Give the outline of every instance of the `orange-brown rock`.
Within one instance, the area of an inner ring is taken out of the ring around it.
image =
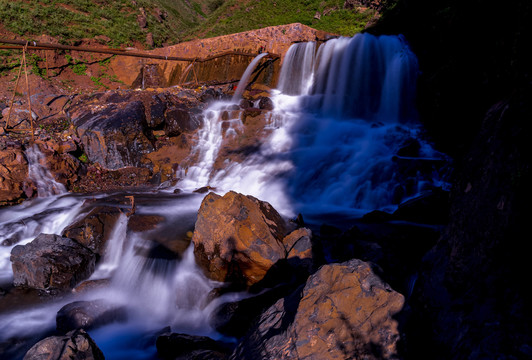
[[[103,255],[106,243],[110,238],[113,229],[121,213],[117,207],[107,206],[99,206],[92,209],[89,213],[66,228],[63,232],[63,236],[70,238],[74,240],[88,248],[98,255]]]
[[[400,337],[397,321],[393,317],[402,309],[404,302],[403,296],[393,290],[374,274],[369,264],[357,259],[343,263],[326,265],[309,278],[303,290],[299,301],[296,295],[281,299],[261,315],[256,325],[232,355],[233,359],[369,359],[398,359],[397,344]],[[292,317],[294,322],[287,326]]]
[[[199,210],[193,237],[195,257],[209,278],[220,281],[242,281],[245,285],[249,286],[260,281],[277,261],[285,258],[286,251],[282,241],[285,231],[285,224],[283,219],[269,203],[261,201],[251,196],[247,196],[234,192],[230,192],[222,196],[210,193],[205,197]]]
[[[239,51],[256,54],[262,46],[265,52],[284,55],[293,42],[322,40],[328,38],[329,34],[298,23],[275,26],[211,38],[194,40],[155,50],[151,52],[158,55],[194,58],[204,58],[230,51]],[[111,69],[121,81],[130,86],[143,74],[143,68],[151,66],[150,64],[157,64],[159,76],[159,86],[171,86],[183,82],[191,81],[208,82],[219,82],[238,81],[253,57],[237,55],[230,55],[201,63],[195,62],[193,71],[189,66],[190,62],[184,62],[144,59],[128,57],[116,57],[111,63]],[[258,81],[274,87],[281,61],[276,60],[269,66],[264,66]],[[266,63],[266,59],[261,63]]]
[[[21,148],[8,148],[10,149],[0,150],[0,206],[12,204],[18,202],[24,195],[24,184],[28,175],[28,164]]]

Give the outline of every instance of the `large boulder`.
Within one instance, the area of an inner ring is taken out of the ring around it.
[[[40,341],[31,348],[24,357],[23,360],[103,360],[106,358],[90,336],[83,329],[71,331],[66,336],[51,336]]]
[[[8,148],[3,150],[0,149],[0,206],[13,204],[19,201],[24,195],[24,184],[27,179],[28,173],[28,164],[21,148]]]
[[[394,318],[404,306],[404,297],[393,290],[373,273],[370,264],[357,259],[343,263],[326,265],[308,279],[304,289],[289,297],[281,299],[261,315],[255,326],[231,356],[235,359],[270,359],[274,358],[291,359],[397,359],[397,344],[400,338],[398,323]]]
[[[85,111],[79,111],[72,120],[77,129],[85,152],[90,161],[97,162],[107,169],[114,170],[129,166],[140,166],[143,155],[153,151],[153,147],[145,133],[148,126],[146,121],[145,108],[141,100],[121,103],[101,104],[87,107]]]
[[[127,316],[125,308],[120,306],[115,305],[104,300],[94,300],[92,301],[77,301],[64,306],[57,312],[56,321],[57,330],[61,333],[65,333],[72,330],[79,329],[83,329],[87,330],[115,322],[126,320]]]
[[[95,265],[96,255],[87,248],[71,239],[57,235],[49,234],[40,234],[37,238],[30,243],[25,245],[18,245],[13,248],[11,252],[11,259],[14,277],[14,285],[27,287],[44,290],[63,290],[72,288],[79,282],[89,277],[95,269]]]
[[[121,213],[118,207],[106,206],[99,206],[94,208],[82,218],[68,226],[63,232],[63,236],[70,238],[78,242],[88,248],[95,253],[101,256],[105,250],[105,243],[109,240],[115,225]]]
[[[261,201],[251,196],[246,196],[232,191],[222,196],[210,192],[204,199],[199,210],[193,237],[195,257],[209,278],[219,281],[242,281],[245,285],[249,286],[261,280],[275,263],[286,256],[286,250],[282,242],[285,231],[285,222],[277,212],[269,203]]]

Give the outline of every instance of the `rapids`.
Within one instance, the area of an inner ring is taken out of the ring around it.
[[[9,288],[13,277],[9,257],[13,246],[30,242],[40,233],[61,234],[65,227],[84,214],[89,206],[110,205],[129,210],[118,200],[134,194],[138,213],[163,216],[166,220],[154,230],[138,233],[128,230],[128,219],[124,214],[116,224],[105,253],[90,280],[110,279],[110,286],[76,296],[75,300],[103,299],[127,309],[128,321],[105,326],[89,332],[108,359],[153,359],[156,351],[151,336],[168,325],[175,332],[221,337],[208,324],[209,313],[220,303],[241,298],[247,294],[228,294],[208,303],[207,296],[218,284],[205,278],[195,263],[191,245],[179,256],[156,255],[156,238],[162,237],[186,239],[186,233],[192,229],[203,195],[191,192],[201,186],[211,186],[220,194],[233,190],[270,202],[282,215],[291,216],[301,213],[308,219],[317,221],[331,215],[355,217],[375,209],[393,211],[399,203],[428,189],[445,186],[446,157],[434,150],[423,137],[423,131],[417,120],[415,105],[416,78],[418,74],[417,60],[402,37],[359,34],[352,38],[335,39],[319,45],[313,42],[294,44],[285,57],[277,89],[272,96],[274,107],[267,124],[270,135],[242,162],[225,163],[224,169],[215,170],[214,165],[224,140],[220,118],[222,111],[238,102],[252,73],[264,54],[254,59],[246,71],[231,101],[213,103],[204,113],[204,120],[193,155],[197,157],[196,164],[180,171],[179,194],[174,194],[172,189],[155,189],[151,192],[119,194],[68,194],[40,163],[38,150],[33,148],[26,151],[30,166],[30,178],[38,185],[39,197],[16,206],[0,210],[0,287]],[[75,299],[72,294],[49,303],[38,303],[28,308],[18,307],[10,311],[0,311],[0,345],[9,343],[14,338],[34,343],[55,328],[55,312]],[[243,126],[239,117],[227,120],[230,126],[225,133],[226,137],[234,136],[235,130]],[[399,150],[410,143],[418,144],[416,157],[398,155]],[[14,344],[5,354],[16,360],[24,355]]]

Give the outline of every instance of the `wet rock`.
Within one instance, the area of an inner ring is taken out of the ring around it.
[[[261,97],[259,101],[259,108],[263,110],[268,110],[270,111],[274,109],[274,105],[272,100],[268,97]]]
[[[152,215],[134,214],[129,217],[128,225],[128,229],[134,232],[141,232],[148,231],[154,229],[161,223],[165,221],[165,217],[158,215]]]
[[[419,156],[419,152],[421,148],[421,146],[418,140],[414,138],[410,138],[403,143],[397,152],[398,157],[399,156],[406,157],[415,157]]]
[[[197,111],[192,110],[183,108],[174,108],[166,110],[165,121],[165,128],[164,128],[166,136],[176,136],[182,133],[191,132],[199,128],[201,123],[199,118],[199,114],[196,114]]]
[[[275,358],[292,359],[397,359],[397,343],[400,337],[397,322],[393,317],[403,308],[404,300],[402,295],[394,291],[374,274],[369,264],[356,259],[344,263],[326,265],[309,278],[303,290],[297,291],[291,296],[279,300],[263,314],[232,355],[231,359],[271,359]]]
[[[29,244],[15,246],[11,252],[11,259],[14,277],[13,282],[15,286],[27,287],[44,290],[62,290],[73,288],[76,284],[90,276],[95,268],[96,255],[86,247],[71,239],[57,235],[47,234],[41,234]]]
[[[253,102],[249,100],[245,99],[242,99],[239,104],[239,107],[242,109],[248,109],[253,107]]]
[[[8,148],[10,149],[0,150],[0,206],[16,203],[24,196],[25,185],[28,174],[28,164],[21,148]]]
[[[106,243],[110,238],[113,229],[121,213],[118,207],[106,206],[99,206],[94,208],[82,218],[71,224],[64,230],[62,235],[78,242],[100,256],[104,253]]]
[[[439,189],[435,189],[423,193],[417,197],[400,204],[397,210],[393,213],[393,217],[396,219],[428,224],[446,224],[448,220],[449,208],[449,192]]]
[[[101,289],[106,287],[110,285],[110,280],[108,279],[98,279],[96,280],[87,280],[82,282],[73,289],[72,292],[77,294],[84,293],[97,289]]]
[[[164,123],[165,118],[164,117],[166,109],[166,103],[161,100],[158,95],[153,97],[153,102],[150,108],[150,115],[148,125],[151,128],[156,128],[160,126]]]
[[[103,354],[91,337],[83,329],[71,331],[64,336],[51,336],[40,341],[29,350],[22,360],[104,360],[105,358]]]
[[[295,267],[302,267],[306,269],[310,272],[312,271],[313,265],[312,237],[312,233],[310,229],[306,228],[299,228],[290,233],[282,240],[285,247],[287,260]]]
[[[214,88],[209,88],[205,90],[199,95],[199,100],[204,103],[211,103],[214,101],[219,100],[222,98],[223,94],[221,91],[213,89]]]
[[[79,136],[85,152],[90,161],[98,163],[107,169],[114,170],[128,166],[140,166],[143,155],[153,151],[153,146],[144,133],[147,127],[144,104],[140,101],[133,101],[124,103],[98,104],[91,106],[79,107],[76,112],[72,114],[72,122],[77,128]]]
[[[193,238],[195,257],[209,278],[220,281],[237,281],[249,286],[261,280],[272,266],[279,260],[284,258],[286,251],[282,242],[285,231],[285,225],[284,221],[272,206],[253,197],[240,194],[233,192],[229,192],[222,197],[211,192],[205,197],[199,210]]]
[[[110,303],[104,300],[95,300],[91,301],[77,301],[63,306],[58,312],[56,316],[56,329],[61,333],[66,333],[72,330],[81,329],[87,330],[95,328],[115,322],[125,321],[127,318],[127,313],[125,307],[118,306]]]
[[[206,360],[226,359],[228,354],[233,350],[229,344],[214,340],[208,337],[199,336],[195,336],[184,334],[172,333],[170,334],[164,334],[158,337],[156,341],[157,353],[160,358],[167,360],[185,359]]]

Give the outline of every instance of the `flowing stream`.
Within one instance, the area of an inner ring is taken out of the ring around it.
[[[208,303],[208,295],[218,284],[205,278],[195,263],[191,245],[180,256],[159,250],[165,238],[186,239],[186,234],[192,227],[203,196],[191,191],[203,186],[211,186],[220,194],[233,190],[268,201],[285,216],[301,213],[313,220],[332,214],[348,214],[358,216],[374,209],[393,211],[399,203],[428,189],[445,186],[445,156],[436,151],[423,139],[414,104],[418,70],[416,58],[402,37],[365,35],[331,40],[319,46],[315,42],[293,44],[283,62],[278,88],[271,98],[275,108],[267,116],[266,129],[269,135],[241,162],[224,162],[223,168],[216,168],[215,163],[225,140],[235,136],[243,125],[238,113],[226,119],[227,128],[222,130],[221,115],[238,102],[255,67],[266,54],[260,54],[248,67],[231,101],[214,103],[205,111],[204,120],[193,155],[197,160],[187,169],[181,169],[178,187],[184,191],[180,194],[164,191],[130,194],[70,194],[52,178],[40,161],[38,148],[27,149],[26,155],[30,163],[30,177],[38,189],[38,198],[13,207],[0,209],[0,287],[9,288],[13,277],[9,257],[13,246],[30,242],[40,233],[61,234],[66,227],[96,205],[116,206],[128,210],[123,201],[125,195],[135,195],[138,214],[161,216],[165,219],[154,229],[142,232],[132,232],[124,214],[116,222],[105,252],[90,280],[108,279],[108,286],[77,295],[68,295],[57,301],[0,313],[0,348],[13,359],[22,358],[15,346],[5,347],[13,338],[37,341],[43,334],[54,329],[56,312],[71,301],[103,299],[127,310],[127,321],[101,327],[89,332],[108,359],[154,359],[155,350],[151,335],[170,325],[174,332],[222,337],[209,326],[209,314],[220,303],[241,298],[246,294],[228,294]]]

